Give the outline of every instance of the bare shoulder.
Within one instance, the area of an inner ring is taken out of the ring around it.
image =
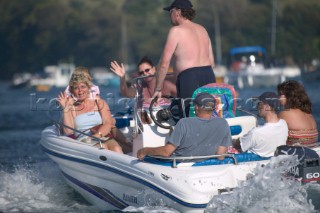
[[[181,26],[172,26],[169,31],[169,34],[175,34],[179,33],[182,29]]]
[[[98,99],[96,99],[97,104],[99,109],[101,109],[105,107],[109,108],[109,107],[106,101],[100,98]]]
[[[279,118],[283,119],[288,122],[294,120],[296,120],[297,117],[298,119],[299,115],[297,114],[298,113],[292,110],[285,110],[281,112],[278,115]]]
[[[288,117],[288,115],[289,117],[291,113],[288,111],[281,111],[278,115],[278,117],[284,119]]]

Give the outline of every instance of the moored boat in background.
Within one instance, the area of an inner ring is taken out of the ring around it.
[[[301,74],[301,70],[297,66],[293,66],[273,67],[274,66],[267,67],[266,63],[267,59],[266,53],[266,49],[262,47],[258,46],[245,46],[243,47],[237,47],[233,48],[229,51],[230,63],[229,70],[225,76],[225,83],[235,85],[239,88],[250,87],[266,87],[275,86],[280,83],[286,80],[300,78]]]

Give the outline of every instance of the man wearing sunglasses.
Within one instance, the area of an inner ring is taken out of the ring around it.
[[[276,113],[277,109],[280,104],[279,97],[275,93],[271,92],[266,92],[258,97],[257,108],[258,112],[258,116],[265,120],[265,125],[254,128],[242,137],[233,141],[233,146],[240,151],[246,151],[257,154],[262,157],[272,157],[278,146],[285,145],[288,135],[288,128],[287,124],[283,119],[279,119]]]
[[[176,86],[177,88],[177,96],[185,100],[186,109],[186,113],[188,116],[189,106],[193,92],[198,88],[209,83],[215,83],[215,76],[213,71],[214,63],[214,58],[210,39],[206,29],[202,26],[191,21],[195,16],[195,12],[192,8],[192,3],[188,0],[176,0],[168,7],[164,8],[164,10],[169,11],[172,25],[173,25],[169,31],[164,49],[161,58],[157,75],[157,83],[153,97],[161,97],[162,93],[161,91],[164,86],[163,84],[171,59],[174,58],[174,70],[177,76]]]

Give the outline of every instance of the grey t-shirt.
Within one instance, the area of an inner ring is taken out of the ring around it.
[[[187,118],[182,118],[178,123],[167,141],[177,147],[174,153],[175,156],[199,156],[214,155],[216,152],[219,146],[231,146],[232,140],[229,126],[226,120],[222,118],[212,118],[208,120],[197,117],[191,117]]]

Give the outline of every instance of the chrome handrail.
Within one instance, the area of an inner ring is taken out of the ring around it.
[[[135,125],[133,129],[133,138],[137,137],[137,136],[139,132],[143,132],[143,129],[139,127],[142,122],[140,116],[139,118],[138,107],[138,103],[139,97],[143,94],[139,94],[138,88],[136,86],[140,80],[145,79],[143,78],[155,77],[155,75],[150,75],[148,76],[143,76],[137,77],[131,80],[131,84],[135,89],[135,98],[134,111],[133,115],[134,125]]]
[[[173,156],[169,157],[157,156],[148,155],[148,157],[169,161],[172,161],[173,165],[172,167],[175,168],[177,168],[177,162],[182,162],[187,160],[192,162],[198,160],[207,160],[212,158],[227,157],[231,158],[234,160],[234,164],[236,165],[238,164],[238,160],[236,158],[234,154],[222,154],[220,155],[199,156],[185,157],[179,156]]]

